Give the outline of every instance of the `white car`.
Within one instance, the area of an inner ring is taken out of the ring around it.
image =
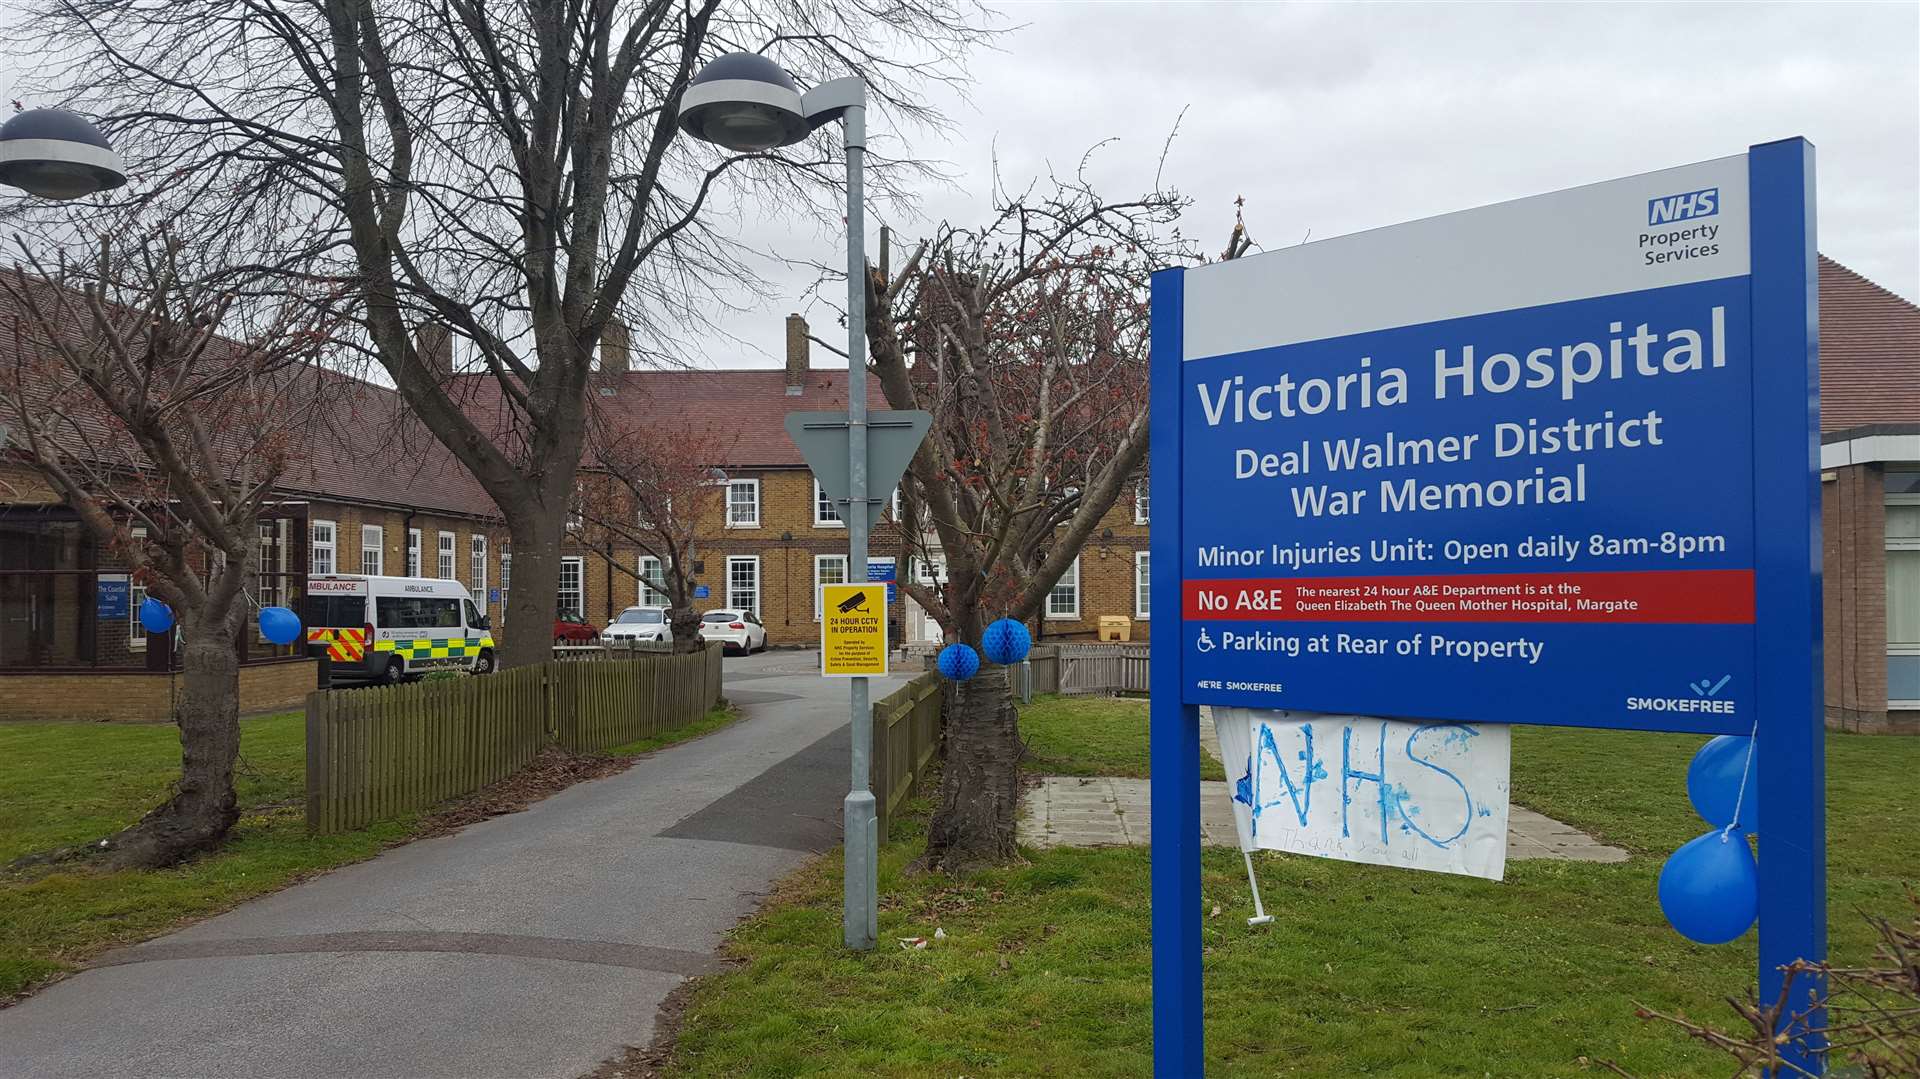
[[[644,642],[667,642],[672,640],[671,625],[667,609],[659,606],[634,606],[626,609],[601,631],[601,639],[605,642],[639,641]]]
[[[708,642],[721,642],[726,651],[756,652],[766,649],[767,634],[764,626],[753,612],[737,609],[714,609],[703,614],[700,626],[700,640]]]

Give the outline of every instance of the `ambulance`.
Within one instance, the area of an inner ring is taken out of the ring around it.
[[[310,651],[323,650],[331,661],[333,680],[397,683],[438,669],[487,674],[496,669],[495,648],[487,615],[477,607],[467,589],[457,580],[359,575],[330,575],[309,578],[304,613]]]

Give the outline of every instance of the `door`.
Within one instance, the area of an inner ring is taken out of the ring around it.
[[[0,666],[32,666],[43,665],[50,646],[52,577],[20,575],[0,575]]]

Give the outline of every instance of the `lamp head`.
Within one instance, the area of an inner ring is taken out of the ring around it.
[[[679,124],[687,134],[737,152],[757,152],[791,145],[805,138],[812,128],[804,115],[801,92],[786,71],[766,57],[752,53],[732,53],[716,58],[695,75],[680,101]]]
[[[71,200],[126,184],[124,164],[98,129],[83,117],[63,110],[37,109],[17,113],[0,127],[0,183],[21,188],[36,196],[58,200]]]

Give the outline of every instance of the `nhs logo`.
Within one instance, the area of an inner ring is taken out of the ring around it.
[[[1719,208],[1718,187],[1651,199],[1648,203],[1648,226],[1654,226],[1716,215]]]

